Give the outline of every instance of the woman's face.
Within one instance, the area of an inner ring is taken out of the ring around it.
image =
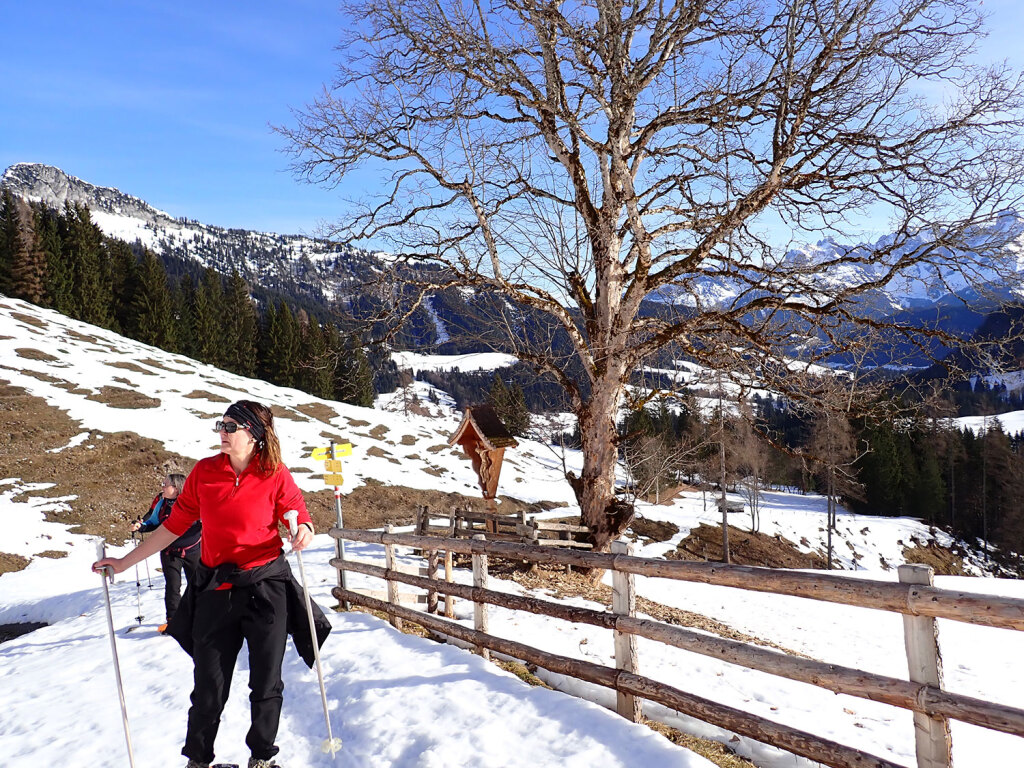
[[[238,456],[244,456],[255,450],[255,441],[248,430],[240,426],[232,434],[221,428],[219,434],[222,453]],[[236,420],[228,416],[224,416],[221,420],[225,423],[237,423]]]
[[[166,477],[163,482],[162,490],[162,494],[165,499],[173,499],[178,495],[178,491],[171,481],[170,477]]]

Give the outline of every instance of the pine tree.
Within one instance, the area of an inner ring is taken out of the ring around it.
[[[352,339],[349,348],[341,359],[337,368],[335,385],[336,399],[343,402],[363,407],[372,407],[376,397],[373,381],[373,372],[365,352],[356,339]]]
[[[233,372],[245,376],[255,376],[256,366],[257,320],[254,306],[246,283],[236,270],[229,279],[225,295],[224,303],[222,340],[225,356],[224,367]]]
[[[172,299],[168,289],[166,272],[162,264],[150,250],[146,249],[138,269],[138,288],[133,299],[133,313],[136,325],[134,337],[143,342],[170,351],[176,350],[176,340],[174,331]]]
[[[287,304],[282,303],[275,311],[267,313],[266,350],[262,363],[268,380],[280,386],[296,386],[296,368],[298,360],[299,326]]]
[[[201,361],[214,365],[223,365],[225,357],[221,335],[221,313],[225,298],[222,278],[212,267],[208,267],[197,290],[194,308],[195,358]]]
[[[128,244],[119,240],[109,240],[106,244],[106,255],[110,268],[113,303],[112,310],[115,330],[132,338],[138,338],[138,317],[137,294],[139,290],[139,276],[138,259]]]
[[[42,303],[45,297],[46,275],[46,259],[35,231],[35,218],[28,204],[21,200],[12,196],[5,190],[1,227],[4,247],[8,254],[7,283],[6,290],[9,295],[37,304]]]
[[[4,189],[0,198],[0,292],[9,296],[11,275],[14,259],[21,239],[18,220],[13,195],[8,189]]]
[[[191,275],[186,273],[181,278],[174,292],[175,315],[177,319],[176,332],[179,351],[192,358],[197,358],[196,314],[195,316],[197,294],[195,283]]]
[[[47,262],[46,305],[59,312],[70,316],[73,312],[74,305],[72,269],[65,255],[60,234],[60,216],[44,206],[38,206],[35,213],[37,240]]]
[[[334,385],[334,375],[337,359],[328,349],[324,331],[316,319],[312,318],[305,327],[302,346],[302,389],[326,400],[332,397]]]
[[[104,327],[112,326],[112,301],[111,290],[102,259],[102,234],[92,221],[88,208],[67,203],[62,221],[64,226],[63,237],[64,246],[72,268],[73,280],[74,314],[78,319]]]

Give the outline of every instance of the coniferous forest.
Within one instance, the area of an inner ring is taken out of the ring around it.
[[[68,205],[61,211],[25,203],[5,190],[0,201],[0,293],[23,299],[166,350],[182,354],[244,376],[256,376],[278,385],[298,388],[317,396],[363,406],[372,405],[376,393],[394,390],[398,374],[389,357],[368,352],[351,321],[344,318],[322,319],[249,285],[236,273],[225,276],[210,268],[196,272],[185,271],[175,280],[169,279],[162,261],[146,248],[104,236],[85,206]]]
[[[755,529],[758,489],[784,487],[829,494],[854,511],[871,515],[916,517],[970,541],[989,541],[993,557],[1018,570],[1024,547],[1024,434],[1007,434],[993,415],[980,432],[957,428],[947,419],[918,417],[821,423],[775,400],[755,398],[743,414],[702,414],[691,392],[630,413],[619,425],[620,456],[629,469],[635,494],[650,497],[681,482],[720,484],[745,496]],[[67,205],[62,211],[25,203],[5,190],[0,201],[0,291],[138,340],[244,375],[359,406],[372,406],[376,392],[393,391],[403,380],[389,356],[366,345],[356,322],[346,317],[323,318],[246,282],[236,273],[224,276],[212,269],[179,268],[171,279],[162,260],[144,247],[104,236],[84,206]],[[421,371],[418,378],[450,393],[458,407],[491,401],[514,435],[528,434],[531,412],[568,410],[561,388],[521,364],[491,372]],[[1019,394],[977,383],[954,387],[945,394],[950,412],[962,415],[1001,412],[1020,405]]]

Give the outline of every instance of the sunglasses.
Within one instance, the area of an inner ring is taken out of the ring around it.
[[[227,422],[218,420],[215,423],[214,431],[218,433],[222,431],[230,434],[234,433],[239,429],[249,429],[248,425],[241,424],[234,422]]]

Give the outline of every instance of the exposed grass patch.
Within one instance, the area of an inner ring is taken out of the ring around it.
[[[15,351],[17,355],[25,359],[49,362],[59,362],[59,359],[40,350],[32,348],[16,348]]]
[[[404,446],[411,446],[417,444],[417,437],[410,435],[403,435],[399,443]]]
[[[0,552],[0,575],[7,573],[20,571],[28,566],[30,560],[22,556],[15,554]]]
[[[438,453],[445,450],[449,447],[447,444],[441,444],[439,445],[433,445],[426,448],[427,452],[434,454]]]
[[[376,425],[369,431],[369,436],[377,440],[383,440],[390,430],[386,425]]]
[[[328,422],[340,416],[333,408],[322,403],[304,403],[299,405],[295,406],[296,410],[305,415],[314,419]]]
[[[40,557],[44,557],[52,559],[59,559],[64,558],[68,556],[68,552],[64,551],[56,550],[46,550],[35,554],[35,556]]]
[[[362,427],[369,426],[370,423],[364,420],[358,419],[349,419],[348,422],[350,427],[358,428]]]
[[[678,526],[669,522],[654,520],[636,515],[629,528],[638,539],[642,539],[649,543],[667,541],[681,531]]]
[[[161,401],[143,394],[139,391],[110,386],[102,386],[98,392],[88,395],[86,399],[103,403],[115,408],[130,409],[147,409],[159,406]]]
[[[11,312],[10,316],[19,321],[32,326],[43,329],[48,327],[48,324],[44,321],[38,318],[18,312]]]
[[[726,746],[716,741],[689,735],[663,724],[644,717],[643,723],[675,744],[687,748],[710,761],[721,768],[756,768],[755,764],[738,756]]]
[[[729,537],[730,559],[735,564],[794,569],[824,569],[827,564],[821,554],[816,552],[808,553],[802,552],[791,542],[779,535],[773,536],[743,530],[729,525]],[[721,527],[701,524],[679,543],[674,551],[666,553],[666,559],[717,561],[723,560],[723,547]]]
[[[377,446],[371,446],[366,451],[366,455],[379,458],[383,458],[395,464],[400,464],[401,462],[379,447]]]
[[[119,361],[105,363],[107,366],[115,368],[133,371],[145,375],[154,376],[158,375],[154,371],[146,369],[132,362]]]
[[[915,538],[911,538],[911,546],[904,546],[902,551],[907,563],[926,565],[931,566],[934,570],[936,575],[966,575],[961,554],[941,547],[933,541],[923,544]]]
[[[210,392],[205,390],[195,390],[182,396],[188,399],[204,399],[216,403],[230,403],[231,401],[227,398]]]

